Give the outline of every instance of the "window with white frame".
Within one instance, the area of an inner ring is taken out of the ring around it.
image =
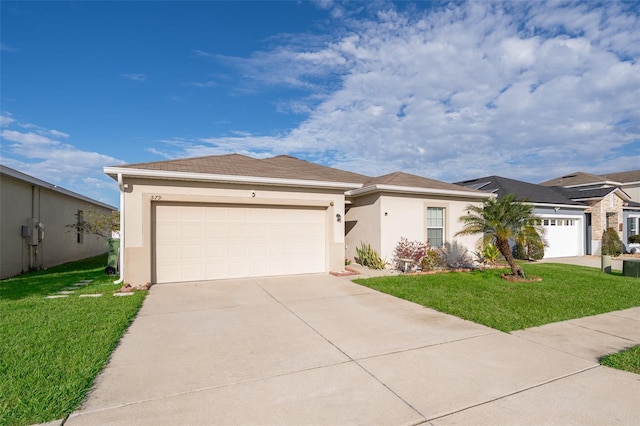
[[[427,207],[427,241],[431,247],[441,247],[444,245],[445,225],[445,208],[441,207]]]

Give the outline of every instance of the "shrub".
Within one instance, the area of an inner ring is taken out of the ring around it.
[[[424,257],[427,246],[426,244],[419,241],[410,241],[406,238],[402,237],[395,247],[394,252],[393,263],[397,269],[404,270],[405,263],[406,262],[400,259],[411,259],[413,263],[417,265],[421,264],[422,258]]]
[[[522,243],[517,243],[513,252],[514,258],[522,260],[541,260],[544,256],[544,243],[539,239],[529,239]]]
[[[481,254],[483,261],[491,264],[495,264],[500,256],[501,255],[498,249],[494,244],[488,243],[482,248]]]
[[[441,255],[440,250],[430,248],[425,250],[424,256],[422,258],[420,264],[422,271],[428,271],[432,270],[436,268],[440,265],[441,261]]]
[[[601,251],[603,256],[604,255],[619,256],[622,252],[622,242],[615,229],[610,227],[603,232],[602,241],[602,247]]]
[[[445,267],[453,269],[470,264],[471,260],[467,249],[454,240],[450,243],[446,242],[440,250],[440,264]]]
[[[360,247],[356,247],[356,252],[359,263],[363,266],[365,266],[371,269],[384,269],[387,263],[380,256],[368,243],[361,242]]]
[[[635,234],[637,235],[630,235],[628,238],[628,243],[632,244],[636,243],[640,243],[640,234]]]

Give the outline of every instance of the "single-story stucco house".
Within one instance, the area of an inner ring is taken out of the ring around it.
[[[461,226],[458,220],[468,204],[480,203],[490,195],[482,192],[403,173],[374,178],[313,163],[288,156],[259,159],[232,154],[136,164],[104,168],[105,173],[118,181],[120,191],[121,231],[121,272],[126,282],[136,284],[196,281],[200,280],[340,271],[344,269],[345,257],[352,258],[359,242],[367,242],[387,260],[391,260],[393,249],[401,237],[423,241],[430,239],[435,246],[451,240]],[[477,238],[467,236],[459,241],[472,250]]]
[[[0,278],[11,277],[31,270],[49,267],[72,261],[99,255],[107,251],[107,244],[104,238],[75,232],[67,226],[73,225],[84,211],[92,210],[108,213],[118,210],[114,207],[49,183],[0,164]]]

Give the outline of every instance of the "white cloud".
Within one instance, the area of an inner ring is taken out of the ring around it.
[[[328,164],[375,175],[398,169],[445,180],[457,180],[491,173],[535,181],[576,170],[595,170],[610,159],[624,144],[640,144],[640,25],[638,12],[619,4],[532,3],[527,5],[472,2],[438,8],[422,13],[402,14],[389,7],[381,9],[375,18],[357,19],[352,16],[335,22],[342,25],[333,38],[289,35],[280,37],[281,44],[271,50],[257,52],[246,58],[217,57],[238,68],[255,83],[251,90],[277,85],[308,89],[316,102],[312,105],[303,98],[276,105],[279,110],[309,114],[297,128],[280,135],[205,138],[185,142],[184,153],[268,152],[273,154],[286,153],[323,158]],[[640,164],[637,152],[624,159],[624,164]],[[317,6],[327,9],[336,7],[332,1],[320,1]]]
[[[4,127],[8,126],[15,121],[14,117],[13,119],[10,113],[2,113],[4,114],[0,114],[0,127]]]
[[[122,76],[120,77],[133,81],[146,81],[147,79],[147,75],[142,73],[125,73],[120,75]]]
[[[123,164],[121,160],[100,153],[81,150],[70,143],[61,143],[60,139],[67,139],[69,135],[60,131],[46,129],[30,123],[24,123],[12,118],[6,125],[12,128],[5,128],[0,131],[0,136],[3,140],[3,149],[0,158],[2,164],[41,179],[81,194],[115,205],[118,199],[117,186],[112,180],[103,174],[103,166]]]

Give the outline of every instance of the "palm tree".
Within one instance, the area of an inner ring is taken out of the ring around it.
[[[498,249],[510,266],[512,274],[524,277],[524,272],[516,263],[509,242],[511,240],[522,243],[532,239],[541,239],[542,230],[538,226],[539,222],[533,214],[534,207],[516,199],[515,194],[508,194],[500,199],[492,198],[485,200],[482,206],[468,205],[467,214],[459,218],[464,224],[464,228],[455,235],[466,235],[483,234],[483,243],[493,243]]]

